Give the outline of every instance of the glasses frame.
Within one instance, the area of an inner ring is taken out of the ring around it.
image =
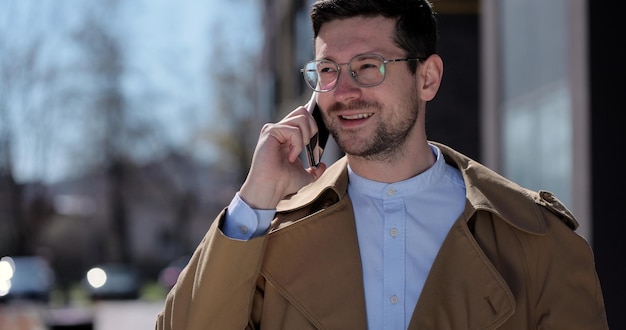
[[[383,83],[386,77],[386,73],[385,66],[392,63],[416,61],[420,62],[424,60],[423,58],[406,58],[386,59],[380,55],[376,54],[362,54],[355,56],[348,62],[339,64],[329,60],[312,60],[307,62],[300,70],[307,86],[313,90],[322,93],[332,91],[337,85],[342,71],[341,67],[345,65],[349,70],[353,61],[358,58],[367,57],[377,58],[381,59],[382,77],[380,81],[373,84],[363,84],[357,80],[357,73],[351,70],[349,71],[351,79],[360,87],[365,88],[369,88],[377,86]],[[327,89],[318,89],[317,86],[313,86],[307,77],[307,72],[312,71],[307,69],[308,66],[316,66],[317,63],[321,63],[323,62],[333,64],[337,69],[337,76],[331,87]]]

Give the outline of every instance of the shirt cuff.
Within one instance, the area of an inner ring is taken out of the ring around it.
[[[222,230],[225,235],[233,239],[246,240],[263,235],[266,232],[270,225],[271,220],[275,217],[276,209],[267,210],[263,209],[253,209],[241,199],[238,191],[227,208],[226,216]]]

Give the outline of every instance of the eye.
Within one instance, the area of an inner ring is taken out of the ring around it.
[[[378,69],[379,67],[378,63],[369,62],[368,64],[367,62],[360,65],[359,70],[370,69]]]
[[[328,74],[337,72],[337,67],[334,63],[327,61],[323,61],[319,63],[318,64],[317,69],[319,73],[328,73]]]
[[[353,62],[353,71],[359,72],[370,71],[379,71],[381,67],[382,63],[381,60],[375,57],[363,57]]]

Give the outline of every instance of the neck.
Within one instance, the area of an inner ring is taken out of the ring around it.
[[[374,181],[381,182],[390,183],[402,181],[415,176],[429,169],[435,162],[435,157],[425,137],[418,142],[406,145],[403,151],[398,152],[392,157],[384,159],[365,159],[367,158],[351,155],[347,155],[348,161],[352,170],[360,176]]]

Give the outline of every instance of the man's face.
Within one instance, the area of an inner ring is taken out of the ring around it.
[[[333,90],[318,95],[318,103],[323,111],[325,121],[331,133],[341,149],[348,154],[375,160],[389,160],[401,153],[407,142],[414,134],[420,104],[418,92],[417,77],[411,73],[406,62],[385,64],[386,77],[380,85],[373,87],[361,87],[352,79],[347,65],[341,65],[339,79]],[[395,20],[382,17],[366,18],[359,17],[332,21],[323,25],[315,42],[316,59],[330,60],[339,64],[348,63],[354,56],[364,54],[377,54],[386,59],[396,59],[405,57],[404,51],[393,42]]]

